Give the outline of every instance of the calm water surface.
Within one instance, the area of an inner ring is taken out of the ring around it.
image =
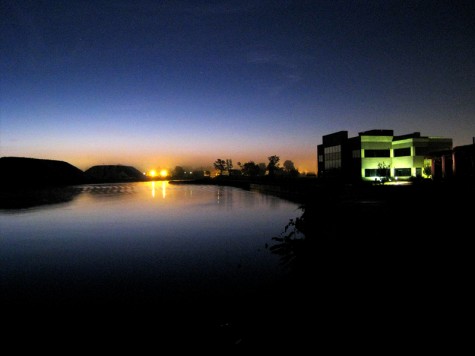
[[[0,210],[0,279],[3,298],[7,301],[113,301],[157,301],[245,295],[277,282],[286,273],[280,265],[278,257],[269,252],[265,245],[272,243],[272,237],[280,234],[289,220],[299,215],[298,205],[275,197],[231,187],[184,185],[174,185],[164,181],[151,182],[76,186],[76,196],[69,202],[18,210]]]

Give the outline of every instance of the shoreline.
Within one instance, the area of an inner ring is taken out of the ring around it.
[[[370,182],[347,184],[322,181],[316,178],[270,179],[263,177],[259,179],[242,179],[214,178],[206,177],[206,178],[183,180],[166,179],[146,180],[101,180],[91,181],[75,184],[54,184],[50,185],[14,184],[10,182],[3,182],[0,186],[0,208],[5,210],[26,208],[38,205],[66,202],[74,198],[79,192],[75,187],[79,185],[135,183],[157,181],[167,181],[171,184],[211,185],[228,186],[275,196],[282,199],[305,206],[323,205],[328,204],[332,206],[336,204],[345,205],[363,204],[367,210],[370,205],[384,205],[423,204],[424,200],[430,201],[430,206],[443,208],[448,206],[459,205],[470,206],[475,199],[475,183],[468,181],[444,181],[440,182],[430,181],[412,182],[408,184],[384,184],[376,185]]]
[[[320,198],[343,201],[365,201],[369,200],[386,201],[395,201],[400,202],[404,199],[412,201],[426,197],[434,197],[438,196],[445,201],[455,202],[468,200],[468,197],[475,197],[475,182],[467,181],[434,181],[426,180],[422,181],[406,182],[395,184],[388,183],[384,184],[374,184],[370,182],[362,182],[350,184],[335,182],[322,181],[315,178],[277,179],[273,180],[267,179],[227,179],[205,178],[190,180],[170,180],[169,184],[186,184],[230,186],[248,190],[258,191],[267,194],[274,195],[286,200],[301,204],[312,204]]]

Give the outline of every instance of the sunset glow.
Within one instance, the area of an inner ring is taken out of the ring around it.
[[[454,146],[471,144],[475,129],[475,113],[473,83],[475,49],[472,18],[459,6],[447,1],[394,1],[202,1],[124,1],[72,2],[60,6],[54,1],[33,2],[9,1],[2,9],[2,17],[8,19],[2,28],[0,139],[1,155],[62,160],[84,170],[96,165],[130,165],[141,171],[156,167],[146,176],[167,178],[159,172],[162,166],[170,171],[179,165],[188,171],[213,169],[213,163],[217,158],[241,162],[267,163],[268,156],[277,155],[282,161],[291,160],[299,171],[315,172],[317,165],[316,149],[324,135],[344,130],[352,137],[370,129],[391,129],[398,135],[415,132],[452,138]]]

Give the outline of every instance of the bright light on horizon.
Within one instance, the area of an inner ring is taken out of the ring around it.
[[[160,172],[160,176],[164,178],[168,176],[168,171],[166,169],[162,169]]]
[[[153,170],[153,169],[149,171],[149,176],[153,177],[157,176],[157,174],[156,170]]]

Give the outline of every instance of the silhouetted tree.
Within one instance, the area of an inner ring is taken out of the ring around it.
[[[184,178],[185,174],[185,172],[184,168],[180,166],[176,166],[174,170],[173,171],[173,177],[177,179],[181,179]]]
[[[271,177],[275,175],[275,172],[279,169],[279,165],[280,157],[279,157],[275,155],[268,157],[269,162],[266,168],[268,172]]]
[[[216,170],[217,169],[218,170],[220,175],[221,175],[226,171],[230,174],[233,168],[233,164],[231,159],[227,159],[225,160],[221,159],[217,159],[213,164]]]
[[[294,163],[290,160],[286,160],[283,164],[283,165],[285,172],[289,173],[290,171],[295,170],[295,168]]]
[[[240,165],[241,169],[243,175],[247,176],[254,177],[258,175],[260,170],[258,165],[253,162],[254,161],[250,161]]]
[[[390,164],[385,164],[383,161],[382,163],[378,163],[377,175],[382,178],[381,179],[382,183],[383,183],[389,180],[390,172]]]
[[[264,162],[260,162],[262,163],[258,163],[259,170],[259,174],[257,175],[261,176],[264,176],[266,171],[267,166],[266,165]]]
[[[213,164],[215,169],[218,170],[220,175],[226,170],[226,161],[221,159],[217,159]]]
[[[192,178],[196,179],[200,179],[204,177],[205,175],[205,171],[204,169],[200,167],[199,169],[196,169],[191,172],[191,174]]]
[[[283,163],[283,167],[286,174],[287,173],[289,176],[294,177],[298,176],[299,172],[298,171],[295,167],[293,162],[291,160],[287,160]]]

